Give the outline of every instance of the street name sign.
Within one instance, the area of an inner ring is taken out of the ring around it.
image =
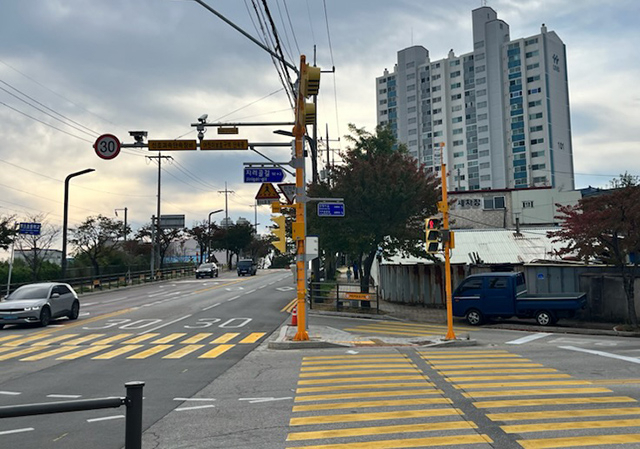
[[[345,217],[345,212],[344,203],[334,202],[319,202],[317,205],[317,215],[320,217]]]
[[[284,178],[284,171],[280,168],[244,168],[244,182],[247,183],[253,182],[254,183],[274,183],[281,182]]]
[[[180,151],[197,150],[197,144],[196,140],[148,140],[148,149],[151,151]]]
[[[248,140],[244,139],[217,140],[216,140],[202,140],[200,144],[200,150],[247,150],[249,146],[248,144]]]
[[[40,235],[41,229],[41,223],[31,223],[23,222],[19,224],[19,234],[28,235]]]
[[[113,159],[119,154],[121,147],[119,139],[115,136],[111,134],[103,134],[97,138],[93,146],[97,155],[101,158],[107,160]]]

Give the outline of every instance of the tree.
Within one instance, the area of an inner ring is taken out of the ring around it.
[[[161,227],[160,232],[159,244],[160,260],[157,264],[158,268],[162,268],[164,265],[164,260],[172,243],[177,242],[183,239],[187,230],[182,228],[178,228],[162,229]],[[155,237],[156,228],[150,224],[146,224],[137,231],[136,238],[142,241],[146,240],[151,242],[152,237]]]
[[[547,233],[553,242],[561,242],[566,245],[555,252],[560,256],[573,255],[584,261],[598,260],[616,266],[621,275],[627,301],[628,321],[634,328],[638,328],[638,320],[635,310],[635,302],[634,287],[638,269],[640,250],[640,186],[633,177],[623,175],[612,184],[620,187],[591,196],[582,198],[576,206],[565,206],[557,204],[558,217],[561,221],[561,229]]]
[[[21,252],[21,255],[31,272],[31,280],[35,282],[41,278],[41,274],[42,268],[53,243],[57,238],[60,233],[60,228],[48,223],[44,214],[36,214],[27,217],[28,222],[35,223],[41,223],[41,229],[39,235],[23,234],[18,235],[15,241],[16,249]]]
[[[14,237],[17,233],[15,222],[15,216],[2,216],[0,219],[0,249],[8,249],[12,242]]]
[[[106,259],[118,243],[118,239],[124,236],[124,230],[121,222],[112,219],[101,215],[93,217],[89,217],[76,228],[70,228],[71,237],[70,242],[76,246],[77,253],[84,254],[90,261],[93,267],[95,276],[100,273],[100,264],[105,262]]]
[[[237,260],[238,256],[247,249],[254,238],[253,229],[252,225],[248,223],[236,223],[236,224],[223,228],[217,229],[214,233],[212,239],[212,249],[223,249],[229,251],[229,260],[226,261],[228,267],[231,268],[231,262],[235,254]]]
[[[194,239],[198,245],[199,249],[199,263],[203,263],[207,258],[211,252],[211,248],[209,248],[209,244],[212,238],[213,232],[219,228],[213,223],[211,223],[211,229],[209,229],[209,222],[204,220],[201,222],[196,224],[191,228],[185,229],[186,233]]]
[[[349,125],[352,136],[347,136],[351,146],[343,157],[344,165],[335,167],[327,182],[310,187],[310,196],[327,196],[345,199],[345,218],[318,218],[314,206],[307,209],[312,232],[319,231],[321,240],[335,248],[339,247],[348,254],[355,255],[363,274],[360,280],[361,291],[368,292],[371,266],[378,252],[387,257],[398,252],[425,257],[424,242],[424,218],[436,213],[439,194],[436,181],[407,151],[405,146],[397,142],[389,128],[378,127],[375,134],[370,133],[353,125]]]

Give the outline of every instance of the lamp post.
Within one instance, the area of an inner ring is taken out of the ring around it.
[[[118,211],[124,211],[124,226],[123,231],[124,239],[125,243],[127,239],[127,218],[128,208],[126,207],[122,209],[115,209],[114,211],[116,216],[118,216]]]
[[[224,211],[224,209],[219,209],[209,213],[208,218],[207,242],[208,257],[207,258],[209,259],[211,254],[211,215]],[[210,261],[208,260],[207,260],[208,263]]]
[[[65,179],[64,198],[63,226],[62,245],[61,272],[61,277],[64,279],[66,275],[67,261],[66,257],[67,245],[67,238],[68,216],[68,198],[69,182],[71,178],[95,171],[92,167],[87,169],[69,174]]]

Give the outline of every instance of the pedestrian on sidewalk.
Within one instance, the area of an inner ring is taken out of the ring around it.
[[[352,275],[351,267],[348,267],[346,274],[347,276],[347,280],[350,284]]]

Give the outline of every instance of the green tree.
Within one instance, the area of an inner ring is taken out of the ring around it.
[[[157,264],[158,268],[163,268],[165,258],[168,254],[169,249],[174,242],[178,242],[184,238],[186,233],[186,229],[180,228],[172,228],[168,229],[160,229],[159,248],[160,256],[160,260]],[[136,239],[146,242],[152,243],[152,238],[155,237],[155,230],[150,223],[145,225],[139,229],[136,235]]]
[[[101,215],[89,217],[77,227],[70,229],[71,237],[69,241],[76,247],[76,253],[84,255],[88,258],[93,268],[95,276],[100,274],[100,265],[108,265],[108,256],[111,254],[118,243],[118,240],[124,236],[124,229],[121,222]]]
[[[52,244],[57,238],[60,233],[60,229],[47,221],[45,214],[37,214],[26,217],[28,222],[41,224],[41,229],[39,235],[23,234],[19,234],[15,241],[15,247],[20,253],[21,258],[23,258],[26,264],[31,269],[31,281],[36,281],[42,279],[41,274],[43,266],[48,254],[50,253]]]
[[[350,124],[351,136],[346,136],[351,145],[343,156],[343,165],[334,167],[326,183],[310,186],[310,196],[323,196],[343,198],[345,206],[345,218],[318,218],[313,202],[309,206],[307,212],[312,233],[319,233],[321,241],[333,251],[339,248],[345,253],[355,255],[363,274],[360,280],[361,291],[368,292],[371,268],[377,253],[387,256],[400,252],[417,256],[427,257],[424,247],[424,219],[437,211],[436,203],[440,198],[437,181],[425,171],[415,158],[409,155],[404,145],[397,142],[389,128],[378,127],[374,134]]]
[[[188,228],[184,231],[195,240],[199,248],[199,263],[203,263],[203,261],[208,261],[207,258],[211,252],[209,245],[212,239],[213,233],[219,228],[215,223],[211,223],[211,229],[209,229],[209,222],[204,220],[201,222],[195,224],[192,228]]]
[[[581,199],[576,206],[565,206],[557,204],[558,217],[561,221],[560,229],[547,234],[555,242],[560,242],[565,245],[555,252],[560,256],[571,255],[585,261],[597,260],[616,266],[621,275],[627,302],[627,322],[638,329],[638,320],[635,310],[635,300],[634,287],[640,261],[640,186],[635,178],[627,175],[623,175],[611,183],[617,188]]]
[[[219,228],[214,232],[212,242],[212,248],[214,249],[229,250],[229,260],[226,261],[227,265],[231,270],[233,256],[236,256],[236,261],[240,254],[245,252],[249,247],[254,238],[253,228],[251,224],[247,223],[237,223],[226,228]]]
[[[15,216],[0,216],[0,249],[8,249],[13,241],[14,237],[17,233],[15,222]]]

